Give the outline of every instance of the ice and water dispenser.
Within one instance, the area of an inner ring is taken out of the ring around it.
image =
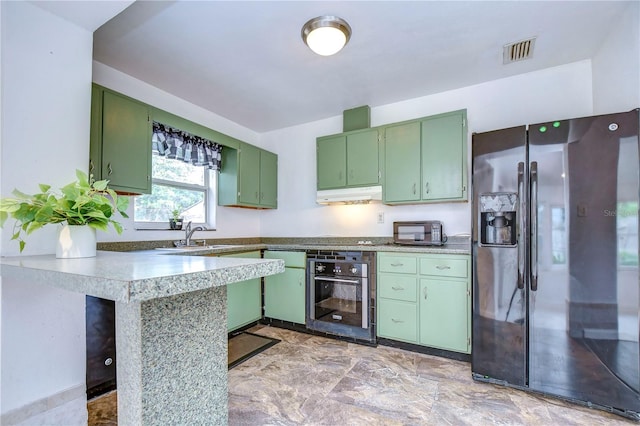
[[[519,196],[515,193],[508,193],[500,192],[498,193],[490,193],[480,194],[479,199],[480,222],[479,226],[480,232],[480,246],[515,246],[517,234],[516,223],[516,208]]]

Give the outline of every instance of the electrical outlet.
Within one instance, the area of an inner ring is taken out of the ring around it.
[[[377,223],[380,224],[384,223],[384,212],[378,212],[377,215]]]

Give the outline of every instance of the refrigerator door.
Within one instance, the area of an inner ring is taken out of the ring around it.
[[[640,190],[638,179],[638,110],[628,113],[607,115],[531,125],[529,131],[530,217],[529,326],[529,387],[534,390],[593,404],[633,418],[640,412],[638,338],[639,283],[638,264],[638,197]]]
[[[510,384],[516,386],[526,386],[526,290],[524,285],[525,275],[526,244],[525,221],[527,183],[526,178],[526,130],[523,126],[497,131],[474,134],[472,143],[474,204],[472,244],[473,254],[473,300],[472,373],[477,380]]]

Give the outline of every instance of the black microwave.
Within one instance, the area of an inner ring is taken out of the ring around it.
[[[403,221],[403,222],[393,222],[393,236],[395,244],[414,245],[432,245],[439,246],[444,244],[447,238],[443,231],[442,221]]]

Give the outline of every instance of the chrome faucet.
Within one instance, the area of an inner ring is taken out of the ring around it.
[[[192,229],[191,226],[192,222],[190,221],[186,224],[185,231],[185,236],[184,245],[187,246],[193,245],[191,243],[191,237],[195,231],[199,231],[208,230],[204,227],[200,226],[198,226]]]

